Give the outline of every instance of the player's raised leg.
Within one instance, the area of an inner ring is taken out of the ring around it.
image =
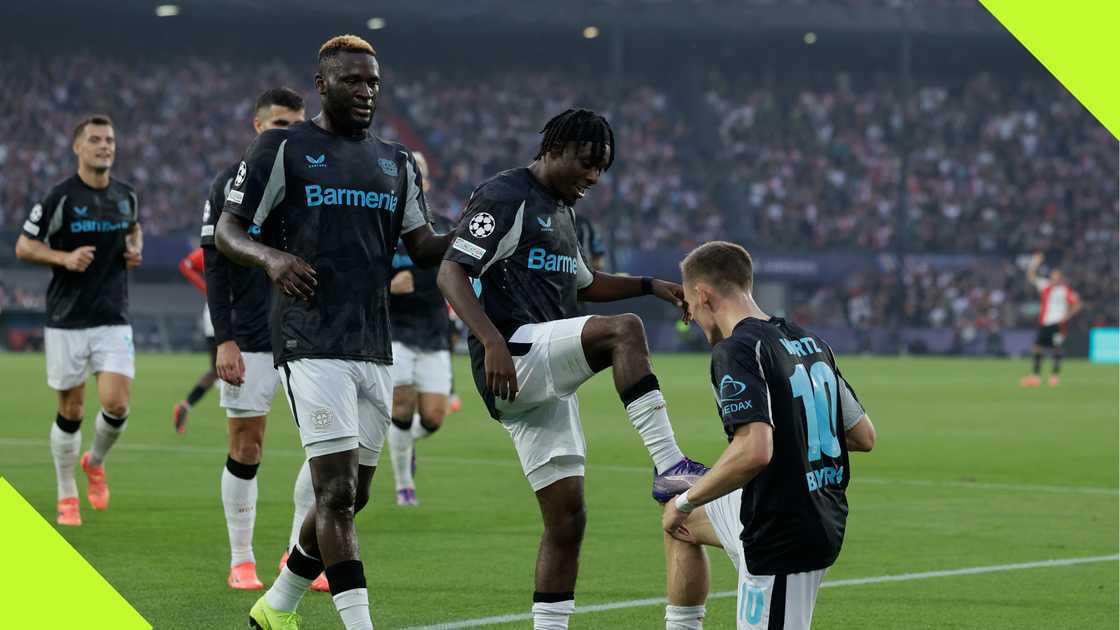
[[[685,490],[707,470],[704,466],[686,458],[677,444],[657,378],[652,372],[649,350],[643,324],[635,314],[614,316],[594,316],[589,319],[582,332],[582,342],[589,366],[596,372],[612,367],[616,389],[626,409],[631,422],[640,435],[655,465],[654,498],[662,503]]]

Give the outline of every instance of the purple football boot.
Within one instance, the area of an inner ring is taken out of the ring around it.
[[[657,474],[655,468],[652,490],[652,496],[658,502],[663,504],[692,487],[702,476],[708,472],[709,468],[686,457],[662,474]]]

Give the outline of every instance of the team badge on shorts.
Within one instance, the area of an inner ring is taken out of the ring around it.
[[[486,212],[482,212],[474,216],[469,223],[469,230],[472,235],[477,238],[484,238],[492,234],[495,228],[495,221],[492,215]]]
[[[332,422],[332,414],[330,410],[325,408],[321,408],[315,410],[311,415],[313,429],[320,432],[325,431],[329,428]]]

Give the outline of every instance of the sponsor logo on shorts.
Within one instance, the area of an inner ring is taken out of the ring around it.
[[[480,260],[486,255],[486,249],[480,247],[460,237],[453,242],[452,248],[462,252],[476,259]]]
[[[311,417],[313,430],[320,432],[328,430],[332,423],[333,415],[329,409],[325,408],[320,408],[311,413]]]
[[[227,384],[226,393],[231,398],[239,398],[241,393],[241,387],[237,385]]]

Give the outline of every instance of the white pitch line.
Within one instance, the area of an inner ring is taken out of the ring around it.
[[[1120,496],[1120,488],[1029,484],[1017,484],[947,480],[897,479],[858,476],[854,477],[854,484],[898,485],[922,487],[940,487],[1021,492],[1042,492],[1046,493]],[[225,455],[227,450],[221,447],[182,445],[139,444],[124,442],[117,444],[114,449],[137,452],[155,452],[160,453]],[[520,468],[520,463],[515,459],[477,459],[448,456],[425,456],[424,461],[435,463],[471,466],[490,466]],[[591,463],[587,466],[594,470],[649,475],[653,472],[651,467]],[[6,438],[0,437],[0,446],[49,447],[49,441],[44,439]],[[268,454],[275,457],[304,458],[306,453],[301,449],[288,449],[269,447]]]
[[[827,581],[822,583],[821,588],[865,585],[1001,572],[1071,566],[1120,560],[1120,554],[1112,555],[1048,560],[1010,564],[972,567],[956,569]],[[402,630],[455,630],[533,620],[530,612],[456,621],[432,625],[408,627]],[[661,605],[666,603],[665,598],[648,598],[577,607],[574,614],[584,614],[614,610]],[[709,600],[736,597],[736,591],[723,591],[709,595]]]

